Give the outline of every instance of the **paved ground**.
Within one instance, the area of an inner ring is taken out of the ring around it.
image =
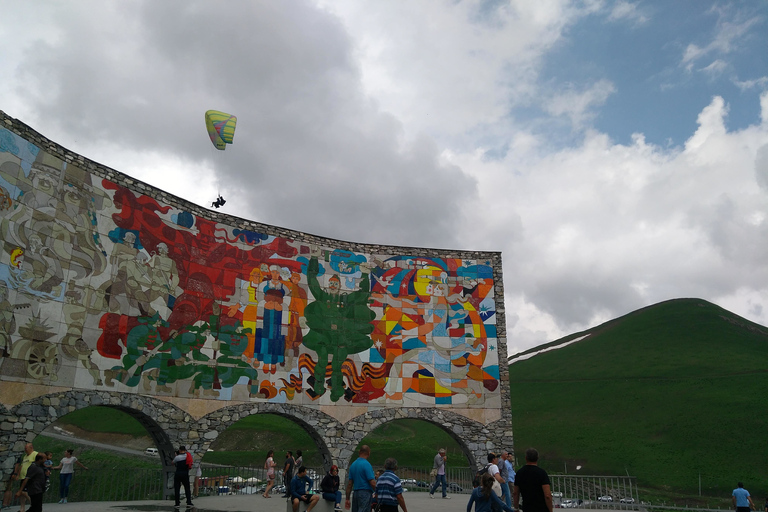
[[[230,496],[214,496],[202,497],[195,499],[194,507],[188,510],[195,512],[216,512],[220,511],[235,512],[281,512],[286,511],[286,501],[277,496],[265,499],[258,495],[234,495]],[[60,504],[45,504],[43,508],[44,512],[135,512],[173,511],[173,501],[135,501],[133,502],[91,502]],[[405,499],[409,512],[464,512],[470,495],[452,495],[452,500],[445,500],[438,497],[429,500],[428,493],[405,493]],[[328,509],[318,506],[312,512],[320,512]],[[3,511],[14,512],[19,511],[17,506]]]

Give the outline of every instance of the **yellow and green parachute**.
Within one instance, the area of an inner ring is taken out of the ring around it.
[[[237,121],[237,117],[220,111],[212,110],[208,110],[205,114],[206,125],[209,136],[214,146],[219,150],[225,150],[227,144],[232,144]]]

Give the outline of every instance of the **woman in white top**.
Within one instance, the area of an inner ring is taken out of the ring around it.
[[[57,503],[67,503],[67,499],[71,482],[74,472],[74,467],[75,463],[87,471],[88,468],[83,465],[77,458],[73,456],[73,449],[68,449],[66,452],[66,457],[62,458],[59,465],[51,469],[61,469],[60,476],[60,501]]]

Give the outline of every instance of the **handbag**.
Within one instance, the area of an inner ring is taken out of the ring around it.
[[[502,496],[502,492],[501,485],[494,477],[493,485],[492,489],[500,499]]]
[[[437,470],[438,469],[434,468],[429,473],[431,477],[435,477],[437,474]]]

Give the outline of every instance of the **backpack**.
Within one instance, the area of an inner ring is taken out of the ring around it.
[[[186,452],[186,464],[189,469],[191,469],[193,466],[193,460],[192,455],[188,452]]]
[[[476,475],[473,480],[473,486],[476,482],[478,487],[480,486],[482,477],[484,474],[488,473],[490,465],[493,463],[488,463],[481,469],[476,472]],[[502,493],[501,486],[498,481],[494,477],[493,489],[497,496],[501,497]]]

